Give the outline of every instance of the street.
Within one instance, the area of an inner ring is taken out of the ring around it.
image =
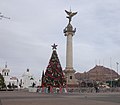
[[[31,93],[24,91],[0,91],[0,105],[80,105],[78,104],[83,105],[109,105],[107,104],[112,105],[119,105],[120,103],[120,93],[74,93],[58,94],[52,94],[36,93]]]

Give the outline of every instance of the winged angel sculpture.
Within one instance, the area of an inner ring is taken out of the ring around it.
[[[77,14],[77,12],[71,12],[70,10],[70,12],[66,10],[64,11],[66,12],[68,16],[66,17],[69,19],[69,23],[70,23],[73,16]]]
[[[6,16],[2,15],[1,11],[0,13],[0,19],[4,18],[9,19],[11,18],[8,17],[4,17]]]

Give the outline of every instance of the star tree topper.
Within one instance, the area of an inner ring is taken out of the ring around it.
[[[56,50],[58,45],[56,45],[55,42],[52,46],[52,49],[55,50]]]

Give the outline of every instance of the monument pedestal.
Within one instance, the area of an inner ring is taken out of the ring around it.
[[[72,68],[65,68],[64,72],[65,74],[67,84],[68,88],[70,86],[76,86],[77,85],[77,81],[76,81],[74,73],[77,72]]]

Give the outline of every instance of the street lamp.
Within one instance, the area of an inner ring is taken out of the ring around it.
[[[112,75],[112,60],[110,56],[110,69],[111,77],[110,75],[111,79],[111,89],[113,84],[112,83],[113,80]]]
[[[117,69],[118,76],[119,78],[118,67],[119,63],[117,62],[116,61]]]

